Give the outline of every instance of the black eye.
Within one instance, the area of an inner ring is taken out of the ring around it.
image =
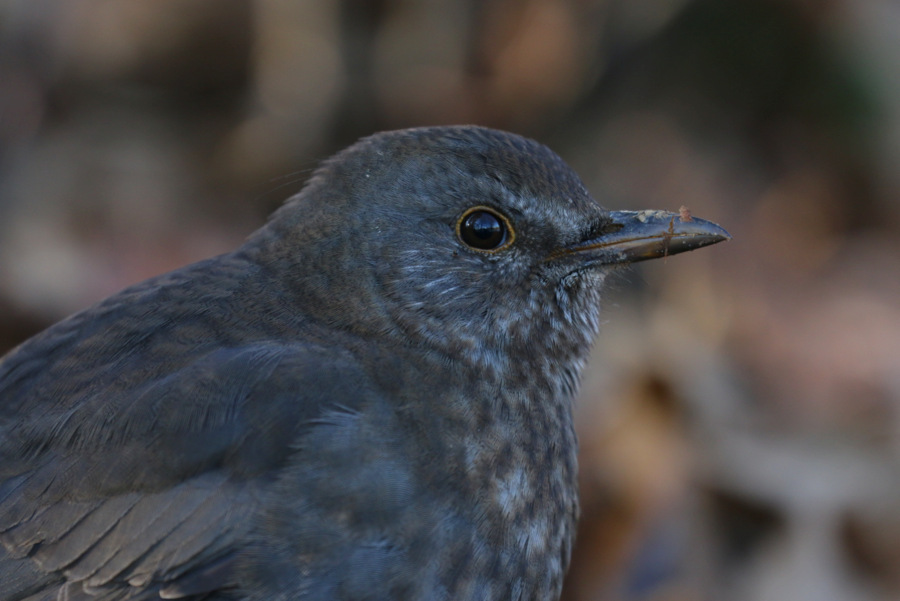
[[[510,222],[502,215],[486,207],[474,207],[465,212],[457,224],[457,233],[461,241],[473,249],[485,251],[496,251],[508,247],[513,241],[513,233]]]

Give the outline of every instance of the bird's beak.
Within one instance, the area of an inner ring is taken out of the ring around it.
[[[602,235],[581,242],[561,250],[558,254],[596,254],[601,263],[607,264],[628,263],[669,256],[731,239],[731,235],[719,225],[709,221],[693,217],[684,209],[679,214],[652,210],[636,211],[614,211],[609,213],[611,222]]]

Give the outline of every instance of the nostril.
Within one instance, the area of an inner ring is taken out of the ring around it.
[[[601,221],[593,223],[587,232],[584,238],[586,240],[590,240],[618,232],[624,228],[624,224],[612,220],[607,218]]]

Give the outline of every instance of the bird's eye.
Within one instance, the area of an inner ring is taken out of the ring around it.
[[[457,235],[462,242],[471,248],[480,251],[495,252],[509,247],[514,239],[514,233],[510,222],[506,217],[487,207],[477,206],[466,211],[459,220],[457,224]]]

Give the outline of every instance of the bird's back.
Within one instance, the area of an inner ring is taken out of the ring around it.
[[[119,599],[123,593],[156,595],[167,586],[162,580],[180,583],[181,591],[217,589],[215,564],[227,561],[246,536],[273,472],[286,461],[296,425],[318,412],[313,400],[300,401],[289,380],[306,378],[308,387],[317,388],[314,363],[331,361],[327,350],[280,331],[276,342],[270,334],[275,315],[258,315],[246,322],[246,310],[235,310],[234,298],[253,283],[257,267],[237,257],[223,256],[144,282],[54,326],[14,350],[0,362],[0,568],[0,598],[4,601],[46,597],[76,599],[82,590],[93,590],[89,599]]]

